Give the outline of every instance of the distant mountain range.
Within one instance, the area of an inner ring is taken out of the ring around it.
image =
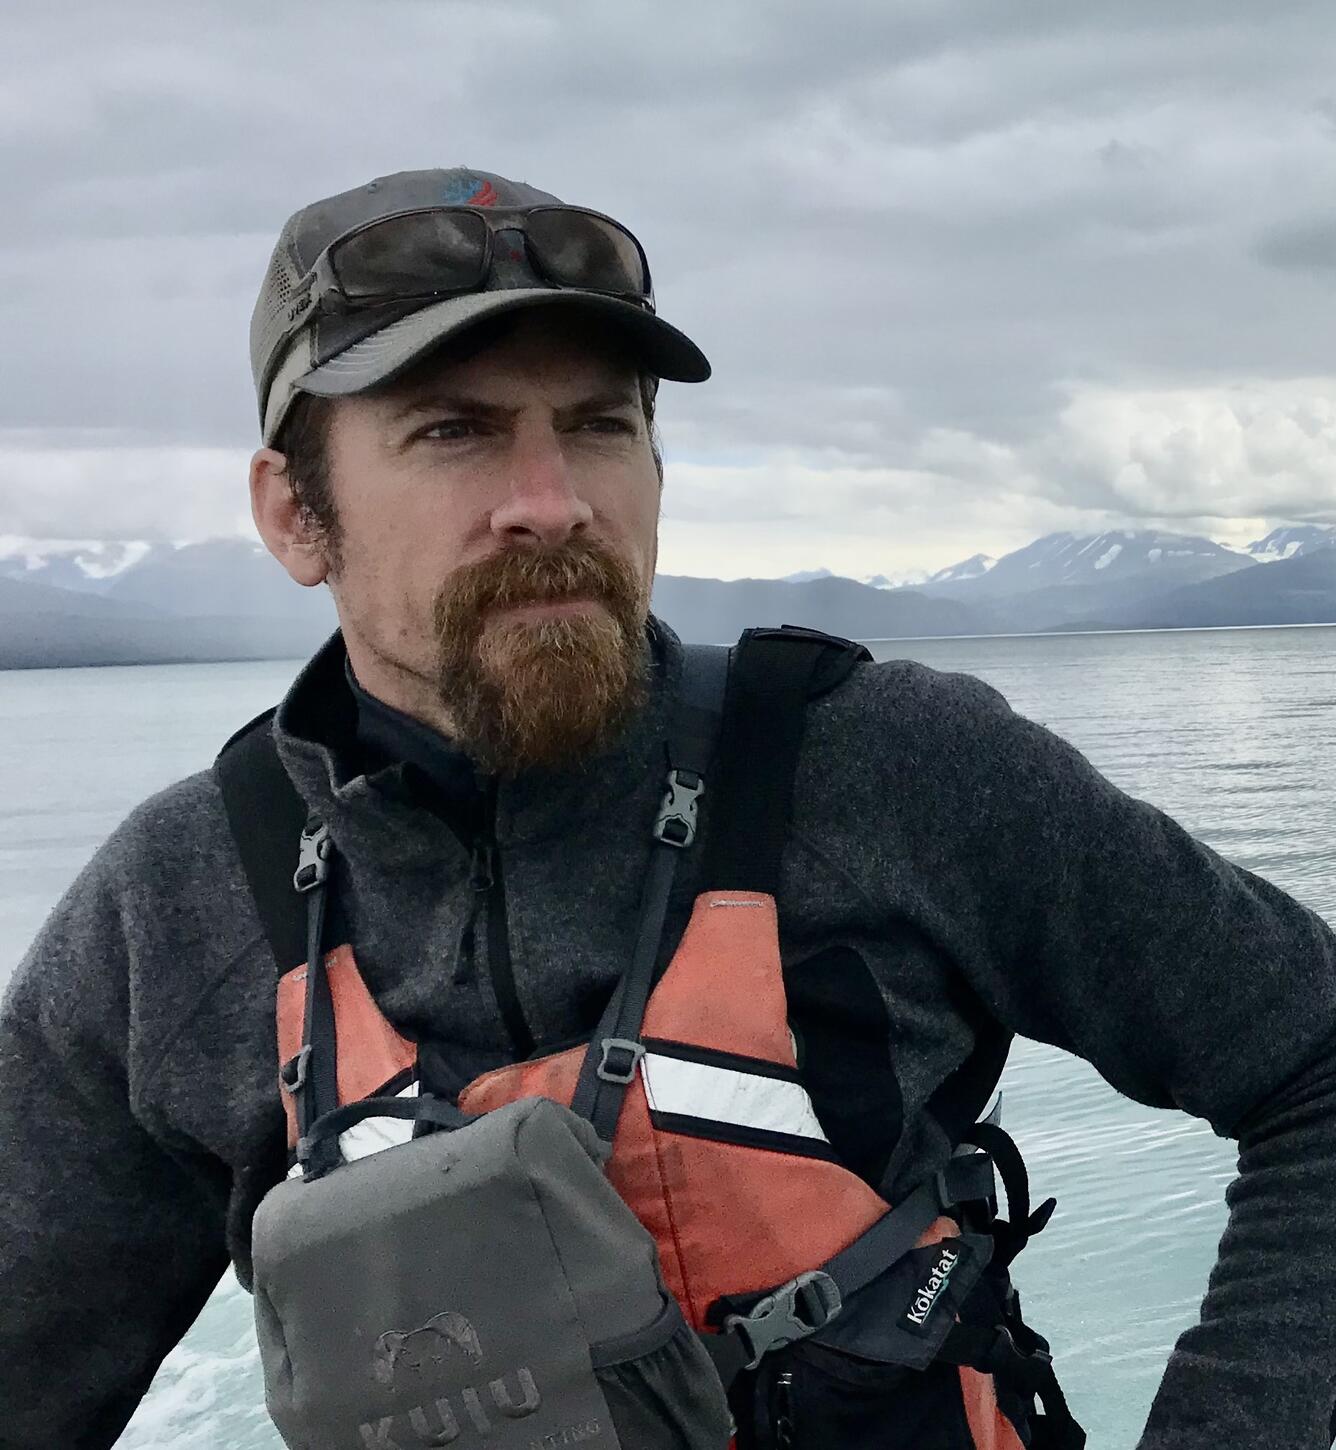
[[[1075,630],[1336,622],[1336,527],[1283,526],[1239,551],[1200,537],[1152,531],[1113,531],[1095,535],[1051,534],[996,560],[981,553],[937,573],[909,577],[880,574],[853,581],[820,568],[784,579],[716,580],[659,575],[655,583],[653,606],[687,641],[727,641],[752,624],[798,623],[861,639]],[[337,624],[328,591],[297,588],[259,545],[233,538],[183,546],[139,543],[46,544],[0,538],[0,668],[257,658],[295,658],[309,653]]]

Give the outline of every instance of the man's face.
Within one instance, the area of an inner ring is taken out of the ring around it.
[[[601,336],[531,313],[475,358],[425,367],[388,393],[342,399],[333,410],[327,456],[338,530],[329,579],[354,668],[365,687],[445,728],[487,768],[509,774],[530,767],[569,764],[609,741],[643,697],[644,629],[656,556],[660,485],[634,369]]]

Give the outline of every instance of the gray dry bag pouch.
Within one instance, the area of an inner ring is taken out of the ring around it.
[[[486,1114],[451,1132],[434,1132],[345,1163],[314,1179],[290,1178],[269,1191],[253,1219],[255,1308],[269,1413],[292,1450],[414,1450],[426,1446],[484,1447],[488,1450],[549,1450],[578,1445],[607,1450],[725,1450],[731,1428],[723,1388],[707,1354],[663,1284],[655,1242],[606,1180],[601,1164],[606,1151],[589,1123],[549,1099],[528,1098]]]

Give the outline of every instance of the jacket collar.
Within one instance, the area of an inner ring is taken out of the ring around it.
[[[280,759],[314,815],[325,821],[341,850],[347,855],[373,855],[382,865],[410,869],[439,864],[444,856],[463,860],[463,846],[440,818],[422,804],[399,762],[365,771],[365,752],[358,747],[358,706],[346,676],[346,648],[337,632],[302,670],[276,712],[274,731]],[[555,838],[609,810],[625,806],[638,789],[660,790],[667,760],[666,746],[669,712],[680,681],[683,653],[680,640],[666,624],[650,615],[643,644],[648,656],[647,700],[608,749],[562,771],[533,770],[498,783],[496,837],[501,846],[517,846]]]
[[[356,739],[362,753],[362,767],[369,771],[399,763],[415,768],[423,779],[424,788],[437,793],[446,800],[462,804],[477,798],[485,784],[467,753],[437,731],[370,694],[358,682],[349,662],[345,662],[344,676],[357,710]]]

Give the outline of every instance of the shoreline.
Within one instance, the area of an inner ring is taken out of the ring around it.
[[[1050,641],[1073,638],[1292,630],[1336,629],[1336,620],[1294,623],[1169,626],[1129,629],[1065,629],[1044,631],[873,637],[856,641],[869,647],[941,642],[1033,639]],[[127,659],[65,664],[29,664],[0,667],[0,674],[31,674],[47,671],[178,667],[192,665],[305,663],[309,655],[263,655],[237,654],[207,658]],[[717,642],[732,645],[735,640]]]

